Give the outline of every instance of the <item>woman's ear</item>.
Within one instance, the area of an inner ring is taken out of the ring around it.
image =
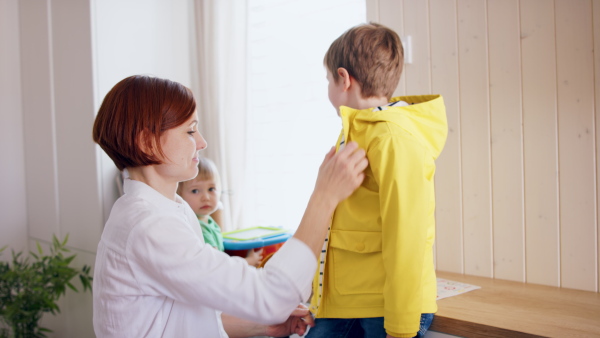
[[[343,90],[346,91],[351,87],[352,80],[353,80],[346,69],[342,67],[337,68],[337,73],[343,85]]]
[[[156,142],[152,134],[146,129],[143,130],[139,132],[137,136],[137,140],[136,140],[139,148],[143,153],[152,157],[156,156],[155,155],[156,149]]]

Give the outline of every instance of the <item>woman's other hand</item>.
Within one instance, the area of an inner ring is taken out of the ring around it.
[[[299,304],[298,306],[292,313],[286,322],[276,325],[268,326],[267,328],[266,335],[270,337],[275,337],[288,336],[292,334],[296,334],[300,336],[305,334],[308,326],[312,327],[315,325],[314,320],[307,307],[303,304]]]

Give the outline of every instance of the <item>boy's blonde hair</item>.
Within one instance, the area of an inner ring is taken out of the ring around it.
[[[194,179],[187,181],[179,183],[177,190],[177,194],[181,195],[181,193],[183,186],[186,182],[192,182],[196,180],[210,180],[210,179],[214,180],[217,186],[217,190],[221,191],[221,186],[220,175],[216,166],[213,161],[205,157],[199,157],[198,170],[198,175]]]
[[[337,69],[341,67],[346,69],[351,76],[360,84],[363,98],[368,98],[376,96],[384,96],[389,99],[398,85],[402,71],[404,58],[402,45],[399,36],[392,30],[382,25],[375,23],[369,23],[353,27],[344,33],[333,42],[326,53],[324,60],[325,65],[331,73],[335,82],[339,80]]]

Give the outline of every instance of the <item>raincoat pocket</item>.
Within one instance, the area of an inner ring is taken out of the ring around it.
[[[382,243],[381,232],[346,231],[342,230],[332,230],[329,246],[331,251],[334,284],[337,291],[342,295],[382,293],[385,277],[385,273],[382,260]]]

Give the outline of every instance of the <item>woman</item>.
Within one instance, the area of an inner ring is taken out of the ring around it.
[[[178,182],[192,179],[197,175],[198,151],[208,146],[199,132],[194,97],[189,89],[174,81],[144,76],[132,76],[121,81],[107,94],[99,110],[93,129],[93,138],[111,158],[119,170],[126,169],[129,176],[124,183],[124,195],[115,202],[98,247],[94,276],[94,329],[98,337],[220,337],[235,336],[303,334],[307,325],[314,325],[306,309],[296,309],[299,303],[308,299],[316,263],[332,213],[337,204],[351,194],[362,181],[367,162],[364,151],[351,142],[338,154],[332,149],[326,156],[321,166],[315,187],[302,220],[296,232],[262,270],[249,267],[244,260],[232,258],[205,244],[195,215],[189,206],[176,193]]]

